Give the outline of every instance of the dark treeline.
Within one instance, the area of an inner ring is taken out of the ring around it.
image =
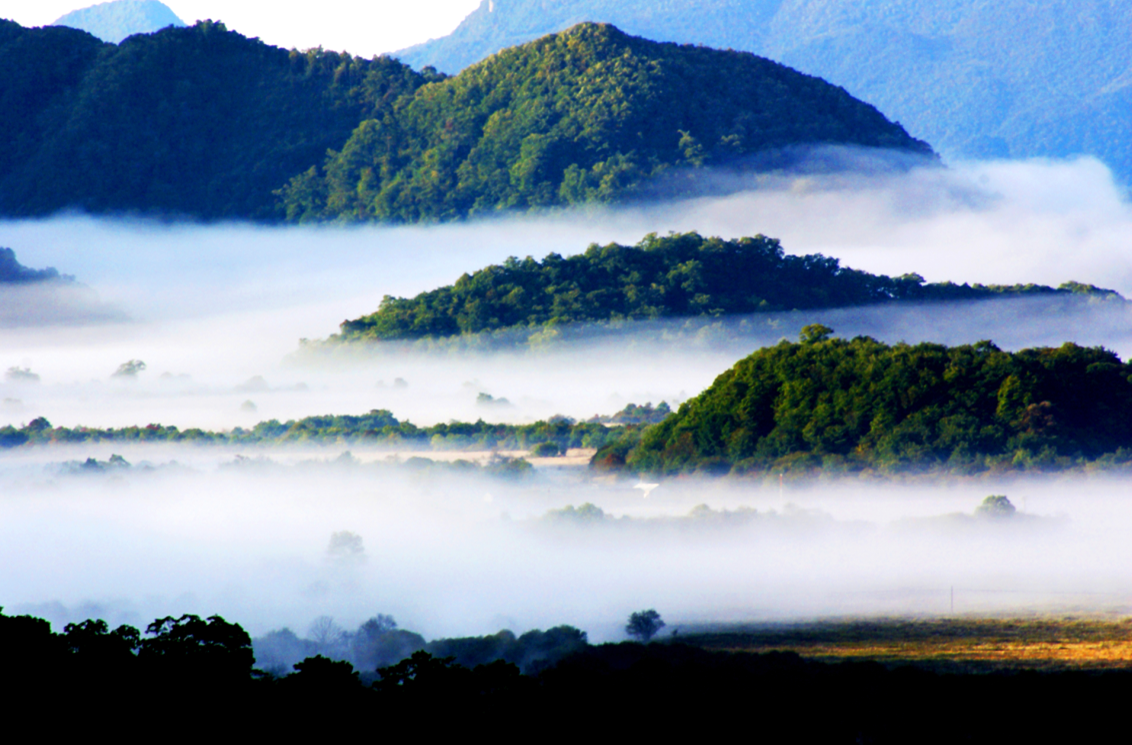
[[[212,20],[130,37],[117,46],[68,27],[24,28],[8,20],[0,25],[0,215],[39,216],[70,208],[96,213],[186,216],[202,219],[439,221],[506,209],[527,209],[630,198],[659,175],[741,162],[757,154],[803,145],[852,145],[930,157],[930,148],[842,89],[751,54],[660,44],[628,36],[609,26],[586,24],[503,53],[451,79],[428,68],[418,72],[387,56],[368,60],[320,50],[288,51],[239,34]]]
[[[376,444],[391,447],[450,450],[530,449],[544,443],[554,443],[560,452],[573,448],[597,448],[616,438],[619,429],[607,427],[604,422],[632,426],[661,420],[670,410],[663,402],[659,407],[630,405],[611,417],[596,417],[583,423],[562,415],[530,424],[497,424],[478,420],[474,422],[451,422],[422,427],[397,419],[387,410],[373,410],[361,416],[343,415],[314,416],[283,422],[269,419],[250,428],[235,428],[229,431],[210,431],[194,428],[182,430],[174,426],[155,424],[117,428],[56,427],[43,417],[36,418],[19,428],[9,425],[0,429],[0,448],[38,445],[112,443],[174,443],[247,446]]]
[[[933,343],[887,345],[868,337],[833,339],[829,328],[814,324],[803,329],[801,343],[784,342],[755,352],[718,377],[710,387],[658,425],[634,431],[597,452],[595,466],[659,473],[775,473],[797,471],[894,471],[941,468],[958,472],[1127,465],[1132,462],[1132,367],[1108,350],[1066,343],[1060,347],[1004,352],[988,341],[953,347]]]
[[[559,626],[546,631],[532,630],[517,636],[508,629],[493,635],[478,637],[449,638],[427,641],[420,634],[399,628],[392,617],[379,615],[368,620],[353,632],[341,628],[329,617],[321,617],[312,624],[305,637],[300,637],[288,628],[273,631],[252,640],[257,667],[276,676],[288,675],[296,664],[315,656],[349,663],[358,670],[362,681],[369,683],[379,680],[376,670],[399,663],[422,651],[438,658],[450,658],[458,665],[469,668],[501,661],[517,666],[522,673],[531,674],[548,667],[587,646],[587,634],[571,626]]]
[[[218,617],[157,619],[144,634],[128,626],[110,630],[102,620],[71,624],[56,634],[42,618],[0,615],[0,649],[4,649],[5,711],[10,725],[33,724],[59,735],[86,733],[101,727],[175,729],[174,739],[201,734],[309,735],[315,733],[404,735],[423,732],[451,735],[482,731],[533,732],[551,725],[558,736],[586,736],[596,731],[650,737],[689,732],[713,736],[744,727],[771,741],[842,743],[1093,741],[1111,728],[1121,714],[1132,678],[1128,672],[1011,672],[987,674],[944,673],[906,667],[892,669],[873,662],[820,663],[782,652],[755,654],[710,651],[677,643],[585,645],[534,675],[522,675],[518,666],[503,659],[469,668],[423,651],[375,671],[368,685],[350,663],[316,656],[297,663],[289,675],[278,677],[255,671],[251,640],[243,629]]]
[[[916,273],[895,278],[843,267],[837,259],[818,254],[801,256],[787,255],[778,240],[761,236],[727,240],[691,232],[660,237],[651,233],[635,246],[592,244],[584,253],[566,258],[552,253],[542,260],[513,258],[460,277],[455,283],[408,299],[386,296],[375,313],[341,324],[341,333],[331,341],[419,339],[483,333],[513,328],[554,332],[555,327],[586,322],[705,316],[722,316],[800,309],[839,308],[898,301],[974,300],[1010,296],[1083,294],[1118,299],[1117,293],[1070,281],[1057,288],[1038,285],[959,285],[949,282],[928,284]]]

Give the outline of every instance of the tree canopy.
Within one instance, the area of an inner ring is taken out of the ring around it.
[[[395,111],[363,121],[346,144],[322,165],[293,180],[283,193],[289,220],[317,219],[411,221],[450,219],[496,211],[623,200],[644,189],[649,182],[671,169],[735,163],[751,155],[802,145],[838,144],[891,149],[915,155],[932,155],[932,149],[844,90],[752,54],[658,43],[630,36],[607,24],[586,23],[498,53],[456,76],[422,88]]]
[[[408,298],[385,297],[375,313],[342,323],[337,341],[419,339],[495,331],[511,328],[549,329],[569,323],[671,317],[735,315],[769,311],[857,306],[882,302],[975,299],[1015,295],[1088,293],[1116,297],[1115,293],[1074,282],[1055,288],[1037,285],[992,286],[926,282],[916,273],[895,278],[843,267],[837,259],[820,255],[788,256],[778,240],[761,235],[730,240],[693,233],[645,236],[636,246],[593,244],[583,253],[568,257],[553,253],[541,260],[513,258],[460,277],[455,283]]]
[[[831,338],[828,327],[806,327],[801,343],[784,342],[755,352],[718,377],[711,386],[664,421],[598,453],[594,461],[641,471],[661,473],[783,472],[798,469],[918,469],[939,467],[961,471],[1019,467],[1058,468],[1083,460],[1128,459],[1132,454],[1132,367],[1109,350],[1072,345],[1007,352],[988,341],[952,347],[934,343],[887,345],[869,337]]]
[[[74,28],[28,28],[0,20],[0,215],[37,217],[66,209],[206,219],[389,221],[449,220],[491,212],[621,200],[646,192],[662,175],[738,163],[756,155],[806,145],[842,144],[930,157],[930,148],[844,90],[751,54],[650,42],[602,25],[586,24],[501,53],[451,79],[428,68],[418,72],[387,56],[367,60],[319,49],[288,51],[236,33],[215,20],[130,37],[115,46]],[[698,188],[695,182],[677,179],[675,189]]]

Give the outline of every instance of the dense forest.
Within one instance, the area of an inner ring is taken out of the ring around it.
[[[1017,469],[1058,469],[1086,462],[1118,464],[1132,462],[1132,366],[1104,348],[1084,348],[1068,342],[1060,347],[1004,352],[990,342],[951,347],[933,343],[887,345],[867,337],[838,340],[826,326],[814,325],[804,328],[800,343],[785,342],[755,352],[718,377],[706,391],[685,403],[661,424],[628,435],[598,452],[594,465],[657,473],[774,473],[823,469],[828,472],[865,470],[896,471],[941,468],[957,472]]]
[[[1116,293],[1069,281],[1058,288],[1035,285],[992,286],[926,282],[916,273],[895,278],[842,267],[837,259],[819,255],[787,256],[778,240],[761,236],[729,240],[706,238],[694,232],[660,237],[651,233],[635,246],[593,244],[583,253],[566,258],[554,253],[541,260],[512,258],[461,277],[453,284],[409,298],[385,297],[376,313],[343,323],[334,341],[421,339],[513,329],[554,330],[555,326],[581,322],[731,315],[785,310],[846,307],[895,301],[967,300],[1020,295],[1092,294],[1098,297],[1119,298]]]
[[[628,36],[609,26],[585,25],[504,52],[450,79],[427,67],[419,73],[387,56],[368,60],[320,50],[286,51],[243,36],[212,21],[130,37],[117,46],[65,26],[26,29],[8,20],[0,25],[0,201],[0,215],[37,217],[66,209],[212,219],[409,221],[451,219],[503,209],[523,209],[630,198],[661,173],[743,161],[754,154],[802,145],[845,144],[930,156],[930,148],[845,91],[751,54],[654,43]]]
[[[131,37],[119,45],[104,43],[87,33],[64,27],[24,28],[10,21],[0,21],[0,61],[6,74],[0,79],[0,213],[12,216],[44,215],[71,207],[93,213],[132,213],[205,218],[275,219],[279,212],[273,191],[323,157],[328,149],[341,147],[361,120],[382,116],[398,98],[434,78],[387,58],[367,60],[320,50],[290,52],[244,37],[213,21]]]
[[[625,199],[670,168],[734,163],[749,155],[805,144],[846,144],[931,155],[930,148],[845,91],[754,55],[652,42],[627,35],[608,25],[584,24],[502,52],[454,77],[423,88],[394,115],[364,121],[341,150],[328,158],[322,170],[314,169],[292,182],[285,192],[289,219],[317,219],[417,221],[450,219],[507,208],[523,209]]]
[[[529,733],[551,726],[561,735],[586,738],[598,730],[652,738],[684,731],[714,737],[734,732],[736,718],[754,712],[758,734],[773,740],[836,743],[903,743],[912,731],[917,742],[1072,741],[1102,739],[1121,711],[1130,681],[1127,671],[980,674],[885,666],[874,662],[823,663],[788,652],[761,653],[710,651],[668,637],[662,642],[588,645],[584,642],[536,674],[522,674],[518,665],[504,657],[470,668],[422,650],[397,663],[364,672],[365,680],[350,662],[315,655],[295,664],[286,676],[257,671],[251,638],[241,626],[216,615],[205,619],[190,615],[157,619],[144,631],[125,625],[112,630],[100,619],[68,624],[60,634],[40,617],[0,615],[0,646],[6,651],[4,672],[11,684],[5,699],[10,722],[48,726],[55,735],[87,735],[94,727],[176,728],[177,736],[213,736],[219,731],[260,736],[372,736],[375,726],[388,735],[429,732],[447,737],[503,727]],[[463,641],[463,646],[491,645],[491,637]],[[1041,710],[1042,716],[1003,714]]]

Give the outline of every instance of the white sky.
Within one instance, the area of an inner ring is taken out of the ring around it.
[[[231,29],[281,47],[303,49],[320,46],[332,51],[345,51],[366,57],[403,48],[419,42],[448,34],[479,4],[479,0],[414,0],[407,2],[388,0],[321,0],[315,3],[283,0],[163,0],[187,24],[205,18],[222,21]],[[96,4],[87,0],[0,0],[0,18],[13,20],[25,26],[47,25],[68,12]]]

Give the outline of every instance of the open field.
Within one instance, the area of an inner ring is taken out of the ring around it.
[[[1026,617],[964,617],[925,619],[904,619],[894,618],[834,620],[802,624],[730,625],[711,628],[685,626],[671,639],[707,649],[750,652],[793,651],[803,656],[824,661],[873,660],[890,666],[907,664],[939,670],[988,671],[1011,669],[1061,670],[1066,669],[1132,669],[1132,618],[1089,616],[1034,616]]]

